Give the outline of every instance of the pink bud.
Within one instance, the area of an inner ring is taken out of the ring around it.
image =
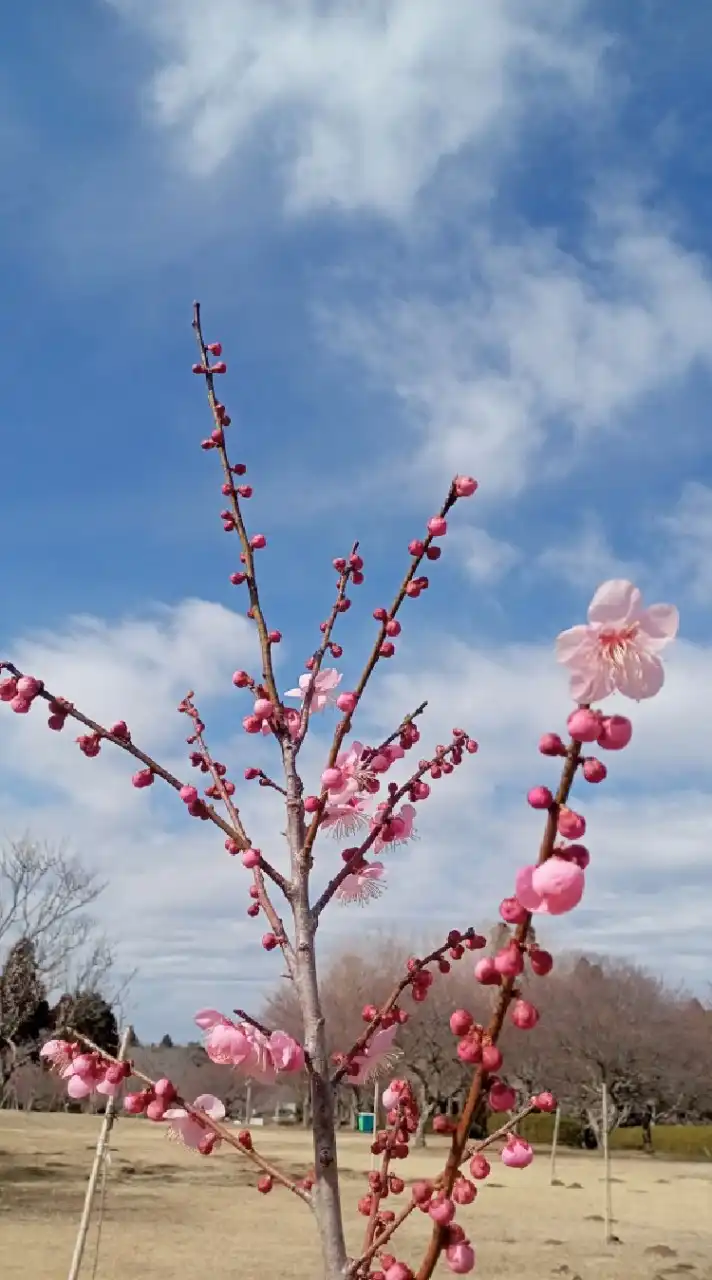
[[[336,704],[339,710],[341,710],[344,714],[351,715],[356,708],[358,700],[356,694],[352,692],[343,692],[337,697]]]
[[[488,1097],[490,1106],[493,1111],[500,1112],[513,1110],[516,1104],[516,1095],[514,1089],[507,1085],[499,1081],[494,1081],[490,1087]]]
[[[456,475],[454,482],[455,491],[458,497],[468,497],[473,495],[478,487],[478,482],[472,477],[464,475]]]
[[[501,1068],[503,1061],[503,1057],[501,1052],[497,1046],[493,1044],[483,1046],[482,1054],[482,1065],[484,1070],[488,1073],[492,1073],[497,1071]]]
[[[479,960],[474,967],[474,974],[477,981],[483,985],[501,985],[501,976],[496,967],[494,961],[491,957],[487,956]]]
[[[253,710],[253,715],[261,721],[268,720],[273,716],[275,709],[274,705],[270,699],[266,698],[258,698],[255,702]]]
[[[563,805],[559,811],[557,822],[557,828],[560,835],[566,839],[577,840],[581,838],[585,834],[586,828],[586,822],[582,815],[577,814]]]
[[[245,732],[252,734],[261,733],[263,721],[253,715],[244,717],[242,722]]]
[[[250,678],[247,672],[240,670],[234,673],[232,677],[232,683],[239,688],[248,687],[250,683]]]
[[[439,1193],[431,1199],[428,1206],[428,1212],[432,1219],[440,1226],[446,1226],[451,1223],[455,1215],[455,1205],[451,1199]]]
[[[527,799],[530,806],[535,809],[547,809],[553,804],[553,796],[550,790],[544,786],[538,786],[531,789],[528,793]]]
[[[145,1114],[148,1120],[155,1122],[162,1122],[166,1108],[166,1103],[160,1098],[156,1097],[147,1105]]]
[[[572,738],[580,742],[595,742],[601,732],[602,722],[601,714],[588,708],[579,707],[570,714],[567,720],[567,728]]]
[[[263,548],[268,544],[264,534],[259,533],[254,535],[250,539],[250,547],[254,550]]]
[[[313,813],[318,810],[320,802],[319,797],[311,795],[304,798],[304,808],[306,813]]]
[[[462,1038],[457,1045],[457,1055],[460,1061],[470,1065],[474,1065],[480,1062],[482,1057],[482,1047],[480,1038],[471,1034]]]
[[[626,717],[620,716],[604,717],[601,731],[597,739],[598,745],[607,750],[620,750],[625,748],[630,742],[632,735],[632,723]]]
[[[472,1015],[467,1011],[463,1009],[458,1009],[453,1012],[449,1021],[450,1029],[455,1036],[465,1036],[472,1026],[473,1022]]]
[[[585,871],[590,863],[590,854],[587,848],[583,844],[575,843],[568,846],[557,848],[556,855],[567,861],[574,862],[581,870]]]
[[[123,1108],[126,1113],[130,1115],[138,1115],[143,1114],[146,1105],[145,1096],[142,1092],[132,1092],[125,1095],[123,1101]]]
[[[0,701],[10,702],[17,696],[17,683],[13,678],[9,677],[0,681]]]
[[[321,783],[324,788],[331,791],[339,791],[344,787],[345,783],[344,775],[340,769],[336,767],[329,767],[321,774]]]
[[[43,682],[31,676],[21,676],[17,681],[17,692],[21,697],[32,700],[40,693],[43,688]]]
[[[278,941],[276,937],[273,933],[268,933],[262,936],[262,947],[267,951],[273,951],[278,945]]]
[[[538,751],[545,756],[557,757],[566,754],[566,748],[562,740],[558,734],[552,733],[546,733],[540,738]]]
[[[608,772],[606,766],[600,761],[594,757],[590,757],[584,761],[582,771],[584,778],[590,783],[601,783],[606,777]]]
[[[132,785],[139,790],[153,785],[154,781],[154,773],[148,768],[139,771],[132,776]]]
[[[541,1112],[552,1112],[556,1110],[557,1104],[555,1097],[551,1092],[545,1091],[533,1097],[532,1102]]]
[[[253,869],[259,866],[261,861],[261,856],[259,850],[249,848],[242,853],[242,862],[246,869]]]
[[[380,656],[384,658],[389,658],[393,656],[395,652],[395,647],[391,641],[385,641],[380,645],[379,652]]]
[[[456,1274],[465,1274],[470,1272],[475,1268],[476,1257],[474,1249],[468,1241],[462,1241],[448,1246],[445,1250],[445,1258],[446,1264],[450,1271]]]
[[[444,536],[447,532],[447,522],[445,518],[439,515],[430,518],[427,524],[428,533],[433,537],[439,537]]]
[[[411,555],[415,557],[423,556],[425,549],[423,541],[416,539],[408,543],[408,550]]]
[[[198,791],[194,786],[186,785],[180,789],[179,794],[182,801],[186,804],[194,804],[198,799]]]
[[[518,1028],[522,1030],[529,1030],[534,1028],[538,1022],[540,1016],[538,1011],[534,1005],[523,999],[518,999],[514,1004],[511,1011],[511,1021]]]
[[[27,714],[31,710],[32,700],[28,698],[23,697],[18,694],[9,703],[10,709],[16,714]]]
[[[530,952],[529,957],[531,968],[535,975],[540,976],[545,976],[553,969],[553,957],[549,951],[535,947]]]
[[[500,904],[499,910],[502,919],[508,924],[515,925],[522,923],[527,919],[528,914],[515,897],[510,897],[503,900]]]
[[[268,634],[268,638],[271,644],[275,644],[280,643],[282,639],[282,633],[277,630],[271,630]]]
[[[477,1153],[471,1159],[469,1168],[471,1176],[478,1181],[484,1179],[491,1173],[491,1167],[487,1159],[481,1154]]]
[[[518,976],[523,972],[524,964],[522,954],[520,948],[516,945],[509,945],[498,952],[493,961],[494,967],[498,974],[504,977],[514,977]]]
[[[170,1104],[177,1096],[177,1090],[171,1081],[166,1078],[160,1078],[154,1086],[154,1091],[157,1098],[161,1099],[166,1106]]]

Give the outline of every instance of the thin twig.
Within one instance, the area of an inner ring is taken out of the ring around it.
[[[379,660],[381,646],[387,636],[386,623],[395,618],[406,595],[407,587],[414,578],[433,540],[432,535],[428,533],[423,540],[423,551],[418,555],[413,557],[411,564],[398,590],[385,620],[380,623],[377,636],[361,676],[354,690],[357,700],[360,699]],[[343,742],[351,727],[352,716],[347,714],[336,728],[326,767],[332,767],[341,748]],[[310,853],[316,837],[326,801],[325,795],[321,795],[319,808],[315,812],[307,831],[306,842],[306,854]],[[443,518],[458,500],[454,481],[450,485],[448,495],[438,514]]]
[[[345,1056],[343,1061],[331,1077],[331,1085],[335,1087],[347,1073],[349,1062],[363,1052],[386,1016],[392,1011],[400,996],[413,982],[414,976],[430,965],[440,960],[446,951],[478,936],[473,927],[469,927],[465,932],[451,931],[446,941],[422,959],[416,959],[408,973],[397,982],[393,990],[386,1001]]]
[[[311,1207],[312,1203],[311,1196],[295,1182],[268,1161],[252,1146],[248,1148],[242,1145],[239,1140],[226,1125],[214,1119],[176,1093],[174,1105],[183,1108],[186,1112],[228,1145],[272,1177],[272,1179],[291,1191]],[[68,1034],[85,1045],[92,1051],[100,1055],[102,1059],[115,1063],[121,1061],[97,1045],[88,1037],[76,1029],[68,1028]],[[131,1075],[151,1088],[155,1088],[156,1081],[140,1070],[131,1062]]]
[[[475,1069],[469,1092],[452,1142],[443,1184],[447,1195],[452,1189],[467,1141],[472,1120],[480,1100],[487,1077],[486,1071],[480,1066]],[[556,796],[549,808],[544,832],[539,851],[538,866],[552,857],[557,833],[557,823],[560,809],[567,801],[580,759],[581,743],[572,739],[569,744]],[[492,1044],[497,1043],[515,989],[516,978],[510,977],[504,979],[486,1035]],[[430,1241],[416,1280],[430,1280],[447,1236],[441,1227],[434,1223]],[[515,945],[522,947],[527,939],[532,918],[528,912],[525,920],[517,927],[513,939]]]
[[[467,737],[458,737],[438,756],[423,762],[407,781],[390,796],[384,808],[359,847],[354,849],[348,860],[327,885],[312,909],[314,917],[318,919],[325,907],[345,880],[353,873],[353,869],[377,840],[380,833],[392,818],[396,806],[409,792],[415,783],[431,770],[433,765],[443,761],[457,749],[465,746]]]

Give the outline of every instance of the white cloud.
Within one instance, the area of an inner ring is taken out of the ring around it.
[[[441,161],[467,148],[506,147],[510,129],[528,111],[546,112],[554,107],[561,93],[587,100],[594,91],[602,43],[581,21],[581,0],[562,0],[554,7],[541,0],[463,0],[456,4],[434,4],[427,0],[362,0],[358,3],[324,0],[213,0],[207,8],[188,0],[156,0],[149,6],[134,0],[107,0],[111,7],[142,30],[155,48],[156,65],[146,97],[154,122],[174,132],[182,162],[196,175],[208,176],[252,145],[264,150],[265,140],[283,176],[287,206],[297,212],[319,207],[366,208],[397,219],[407,212],[419,191],[433,178]]]
[[[279,977],[279,957],[265,957],[258,944],[264,925],[246,918],[248,874],[223,851],[221,834],[190,818],[171,794],[137,792],[130,785],[131,762],[106,748],[98,760],[86,760],[72,743],[73,733],[51,734],[39,708],[23,719],[0,707],[3,834],[68,839],[79,853],[111,881],[101,908],[105,925],[120,941],[123,967],[140,966],[134,1006],[139,1028],[187,1030],[192,1009],[209,1003],[259,1003],[259,989]],[[363,711],[362,736],[376,742],[425,696],[429,699],[418,756],[461,723],[479,739],[480,749],[454,776],[437,783],[419,818],[420,840],[388,856],[390,889],[364,920],[367,924],[392,921],[396,929],[490,922],[519,865],[535,856],[542,816],[527,809],[524,793],[533,783],[554,781],[557,763],[540,758],[535,747],[542,731],[562,728],[569,705],[565,677],[549,648],[530,646],[485,647],[446,641],[421,632],[416,648],[400,645],[397,668],[380,679]],[[659,698],[632,710],[636,733],[628,751],[609,757],[612,786],[577,788],[577,800],[589,819],[593,866],[584,912],[549,927],[553,942],[616,950],[655,963],[659,945],[669,945],[676,974],[695,980],[708,947],[712,893],[707,892],[712,801],[704,788],[703,738],[712,713],[712,650],[680,643],[671,653],[666,688]],[[15,655],[97,717],[123,715],[149,750],[164,751],[180,776],[188,773],[175,704],[191,683],[203,694],[210,726],[213,696],[224,691],[229,713],[214,718],[211,742],[237,781],[240,806],[250,837],[280,866],[286,858],[281,803],[276,793],[243,784],[240,772],[263,750],[275,761],[274,747],[242,735],[232,740],[231,707],[238,722],[243,709],[229,683],[230,671],[253,655],[251,628],[216,605],[192,600],[135,622],[111,625],[89,619],[16,646]],[[326,840],[317,847],[315,879],[321,885],[339,864],[339,844]],[[323,927],[326,947],[363,917],[335,908]],[[306,789],[313,790],[325,751],[323,736],[314,741],[304,760]],[[694,914],[699,926],[692,946],[684,936]]]
[[[435,301],[415,262],[413,279],[398,280],[389,290],[376,280],[364,311],[337,304],[323,309],[323,334],[399,399],[418,443],[416,466],[422,479],[447,478],[460,469],[482,478],[481,497],[511,495],[547,475],[560,475],[571,467],[577,446],[603,436],[602,447],[629,426],[631,414],[659,391],[712,362],[712,281],[706,262],[677,242],[674,234],[641,205],[611,204],[601,217],[596,212],[580,250],[574,253],[557,246],[552,235],[524,231],[519,242],[504,243],[482,230],[472,236],[468,252],[441,269],[451,286],[449,299],[441,276]]]
[[[568,532],[564,542],[547,548],[538,556],[537,563],[546,574],[560,578],[574,587],[580,587],[582,581],[594,584],[613,578],[627,578],[636,582],[640,569],[634,562],[621,560],[610,546],[601,521],[591,513],[585,519],[579,533]]]
[[[712,594],[712,489],[705,485],[691,481],[684,488],[675,511],[661,522],[669,537],[669,567],[672,574],[686,582],[696,599],[703,604],[709,604]]]
[[[465,527],[452,530],[450,534],[450,541],[455,553],[460,559],[466,572],[473,580],[482,584],[493,584],[506,575],[521,559],[520,550],[504,540],[494,538],[482,528]]]

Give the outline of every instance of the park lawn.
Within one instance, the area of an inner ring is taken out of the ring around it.
[[[478,1252],[477,1276],[493,1280],[547,1280],[557,1274],[566,1280],[672,1280],[673,1275],[712,1280],[712,1166],[621,1154],[613,1159],[613,1203],[619,1244],[604,1244],[602,1162],[596,1154],[562,1151],[556,1165],[561,1186],[551,1186],[548,1154],[539,1154],[529,1170],[508,1170],[497,1161],[491,1179],[474,1204],[458,1212]],[[231,1280],[319,1280],[319,1261],[309,1209],[279,1189],[264,1197],[253,1190],[254,1172],[235,1154],[223,1151],[204,1159],[166,1141],[161,1127],[123,1118],[114,1131],[96,1280],[206,1280],[207,1275]],[[0,1275],[3,1280],[66,1280],[87,1177],[100,1122],[98,1117],[0,1112]],[[364,1227],[354,1209],[370,1163],[366,1139],[349,1133],[340,1140],[350,1246],[356,1250]],[[292,1172],[303,1172],[311,1164],[307,1137],[301,1130],[255,1130],[257,1144]],[[414,1153],[407,1161],[408,1177],[434,1176],[442,1165],[445,1141],[433,1138],[426,1151]],[[399,1256],[414,1262],[427,1235],[428,1221],[416,1212],[400,1235]],[[83,1273],[91,1278],[96,1232],[96,1213]]]

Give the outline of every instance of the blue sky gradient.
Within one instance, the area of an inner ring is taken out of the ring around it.
[[[310,0],[216,0],[201,17],[189,0],[68,0],[51,18],[25,5],[5,32],[0,60],[0,266],[4,296],[0,383],[6,481],[0,515],[4,598],[0,646],[9,657],[28,649],[100,699],[119,670],[130,705],[105,710],[115,717],[151,701],[131,649],[131,619],[143,619],[171,701],[154,735],[180,763],[180,726],[171,716],[175,698],[205,675],[212,736],[243,761],[237,697],[226,685],[247,632],[225,612],[245,607],[227,580],[237,553],[220,528],[219,474],[198,443],[209,427],[202,386],[192,375],[191,299],[201,298],[208,338],[221,338],[229,368],[224,393],[255,491],[248,518],[270,541],[259,561],[269,621],[284,631],[283,687],[293,685],[332,597],[331,557],[361,538],[368,578],[345,625],[347,686],[370,635],[372,607],[387,602],[405,567],[405,545],[440,502],[455,469],[478,475],[482,490],[457,516],[428,599],[416,603],[399,653],[406,687],[454,660],[475,720],[491,727],[492,769],[441,803],[459,884],[473,799],[489,843],[476,886],[491,917],[508,884],[495,878],[502,827],[535,836],[518,796],[542,773],[534,743],[553,715],[540,690],[551,689],[557,714],[565,714],[565,681],[546,654],[557,631],[580,619],[601,579],[632,575],[650,599],[674,599],[683,613],[683,635],[659,709],[639,713],[654,739],[600,798],[603,843],[612,850],[653,822],[650,781],[676,832],[681,811],[697,817],[679,893],[710,885],[703,841],[712,817],[692,712],[708,685],[712,533],[712,274],[709,69],[712,17],[700,6],[628,3],[462,0],[442,13],[424,0],[329,4]],[[118,888],[106,918],[143,974],[133,1010],[145,1032],[159,1032],[157,1006],[185,1033],[196,984],[230,982],[230,955],[240,954],[240,982],[262,981],[252,927],[240,922],[224,955],[205,946],[199,905],[161,898],[127,931]],[[0,779],[9,836],[26,829],[62,835],[132,892],[135,796],[123,844],[103,826],[112,810],[86,798],[88,776],[114,784],[103,763],[71,760],[56,789],[38,790],[37,763],[18,764],[18,745],[40,729],[1,722]],[[413,853],[409,894],[375,908],[420,929],[433,890],[426,865],[437,836],[435,818]],[[656,948],[591,898],[581,939],[656,964]],[[695,945],[672,940],[677,976],[701,990],[709,912],[698,898]],[[189,981],[180,994],[167,990],[165,957],[149,941],[159,928],[180,933]],[[404,713],[394,663],[368,713],[374,734]],[[193,838],[170,806],[157,810],[160,857],[179,839],[189,876]],[[530,733],[514,780],[501,738]],[[209,615],[215,633],[204,661],[197,624]],[[217,614],[191,613],[186,601],[210,601]],[[619,794],[631,795],[632,817],[615,808]],[[97,619],[91,642],[75,616]]]

